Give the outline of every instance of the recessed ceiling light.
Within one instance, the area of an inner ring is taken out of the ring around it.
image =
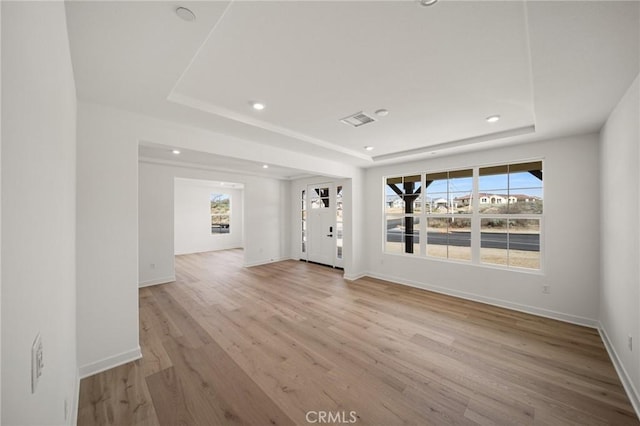
[[[181,151],[176,149],[175,149],[171,151],[173,154],[178,155],[182,152]]]
[[[183,20],[189,22],[195,21],[196,17],[194,13],[190,10],[188,8],[182,7],[177,7],[175,11],[178,17],[179,17]]]
[[[387,116],[389,113],[390,112],[386,109],[379,109],[375,111],[375,114],[382,117]]]
[[[437,0],[420,0],[420,4],[423,6],[431,6],[437,3],[439,1]]]
[[[364,149],[368,151],[371,151],[375,148],[372,146],[365,146]]]
[[[494,123],[500,120],[500,115],[493,115],[486,118],[486,121],[490,123]]]
[[[265,104],[264,104],[260,102],[252,102],[251,105],[253,109],[258,110],[262,110],[265,108]]]
[[[265,164],[263,164],[262,168],[265,169],[269,168],[269,165]]]

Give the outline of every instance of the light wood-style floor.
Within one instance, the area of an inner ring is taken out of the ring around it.
[[[328,411],[348,422],[354,411],[358,425],[534,424],[539,425],[640,425],[597,333],[593,330],[377,280],[343,281],[340,271],[298,261],[288,261],[247,269],[241,267],[243,251],[233,250],[176,257],[177,282],[140,289],[140,331],[143,359],[82,380],[80,392],[79,425],[275,425],[310,424],[305,417],[308,412]],[[317,414],[311,413],[308,420],[317,420]]]

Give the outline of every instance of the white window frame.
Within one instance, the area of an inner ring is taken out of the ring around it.
[[[419,172],[411,172],[390,174],[382,177],[382,253],[386,255],[426,259],[436,261],[513,271],[532,274],[545,275],[545,214],[546,208],[544,204],[545,192],[544,179],[542,185],[543,210],[541,214],[486,214],[480,213],[479,169],[484,167],[501,166],[540,161],[544,170],[545,159],[539,157],[531,159],[523,159],[485,164],[471,167],[452,167],[441,170],[436,169]],[[519,219],[539,221],[539,269],[487,263],[482,263],[480,259],[481,253],[481,219],[493,218],[508,220],[515,220]],[[420,238],[420,253],[391,252],[386,250],[387,240],[387,216],[397,216],[386,212],[386,191],[387,179],[421,174],[421,183],[422,193],[420,197],[421,203],[421,209],[419,213],[414,213],[413,216],[420,218],[419,234]],[[473,169],[472,214],[426,214],[426,189],[425,185],[426,175],[430,174],[462,170]],[[449,217],[471,218],[471,261],[431,256],[427,255],[427,218]]]
[[[225,233],[221,232],[217,233],[216,234],[212,230],[210,234],[213,236],[229,235],[233,232],[233,228],[231,227],[232,221],[232,195],[228,193],[220,191],[214,191],[210,193],[210,210],[211,208],[211,197],[214,195],[223,195],[228,197],[229,203],[229,211],[225,214],[218,214],[210,213],[211,219],[215,216],[228,216],[229,220],[229,232]]]

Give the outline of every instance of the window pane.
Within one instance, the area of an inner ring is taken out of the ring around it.
[[[473,172],[472,168],[467,170],[449,171],[449,182],[448,189],[451,209],[451,213],[456,213],[463,214],[472,212]]]
[[[312,195],[310,204],[312,209],[324,208],[328,208],[330,205],[330,197],[329,188],[315,188],[311,195]]]
[[[431,256],[459,260],[471,260],[471,219],[467,218],[459,218],[431,218],[427,219],[427,255]]]
[[[211,196],[211,214],[225,214],[229,212],[230,208],[230,202],[229,195],[225,194],[221,194],[213,193]]]
[[[479,169],[479,188],[480,192],[486,191],[505,190],[508,188],[508,176],[509,168],[508,165],[485,167]]]
[[[420,203],[419,199],[421,191],[421,175],[412,175],[410,176],[388,178],[385,187],[385,213],[396,214],[406,213],[411,214],[420,211]]]
[[[542,187],[543,176],[542,165],[542,161],[535,162],[515,164],[509,165],[509,184],[510,188],[521,188]]]
[[[522,188],[518,189],[511,189],[509,197],[509,203],[508,214],[542,214],[543,210],[543,192],[542,188]]]
[[[472,168],[467,170],[462,170],[449,172],[449,192],[462,192],[471,193],[473,188],[473,172]]]
[[[386,228],[385,251],[392,253],[404,253],[404,217],[393,216],[386,218]]]
[[[508,266],[508,220],[504,219],[491,218],[481,219],[481,243],[480,258],[482,263],[503,265]]]
[[[436,193],[448,193],[448,176],[447,172],[437,173],[427,174],[425,183],[426,187],[426,193],[428,198],[432,198],[431,194]]]
[[[386,217],[386,239],[385,250],[388,252],[413,254],[418,255],[420,252],[419,233],[420,223],[420,218],[411,216],[401,217]]]
[[[509,200],[508,189],[501,190],[503,191],[483,192],[479,193],[480,202],[479,205],[479,212],[485,214],[507,214],[509,207]]]
[[[386,196],[385,209],[386,214],[402,214],[405,212],[404,199],[396,194],[390,194]]]
[[[411,176],[407,176],[403,177],[403,190],[404,194],[414,194],[420,190],[421,184],[421,175],[413,175]]]
[[[338,259],[342,259],[343,246],[343,223],[341,222],[337,222],[336,225],[336,239],[337,253],[337,257]]]
[[[406,216],[404,219],[405,226],[404,233],[405,231],[404,242],[404,251],[409,254],[420,255],[419,229],[420,231],[420,218],[416,217]]]
[[[427,256],[446,258],[448,257],[447,251],[448,243],[448,226],[449,218],[427,218]]]
[[[509,254],[508,258],[510,266],[534,269],[540,269],[540,221],[536,219],[509,219]]]
[[[229,217],[228,215],[211,215],[211,230],[212,234],[228,234],[230,230]]]
[[[211,234],[228,234],[230,231],[230,197],[228,194],[216,193],[212,193],[210,196],[211,229]]]
[[[400,195],[402,192],[401,188],[402,182],[401,176],[396,178],[388,178],[385,187],[385,212],[388,214],[404,214],[404,201]]]
[[[302,233],[302,251],[303,253],[306,252],[306,233],[304,230]]]
[[[302,212],[302,221],[301,226],[302,230],[301,237],[301,249],[302,253],[306,253],[306,214],[307,216],[306,207],[306,190],[302,190],[301,194]]]
[[[508,207],[508,165],[496,166],[480,168],[479,173],[479,194],[480,202],[479,213],[500,214],[507,213]]]
[[[454,192],[449,194],[452,201],[452,213],[459,214],[471,214],[473,211],[472,207],[473,207],[472,193],[464,192]]]
[[[413,202],[413,212],[414,214],[418,214],[422,212],[422,203],[423,195],[421,194],[418,196],[417,196]]]
[[[471,260],[471,218],[464,218],[456,217],[449,220],[448,251],[448,258],[458,260]]]

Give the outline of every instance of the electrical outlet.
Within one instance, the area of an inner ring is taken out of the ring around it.
[[[43,346],[41,337],[39,333],[38,333],[32,345],[31,352],[31,387],[32,393],[35,393],[39,379],[42,374],[43,366],[44,368],[43,357]]]
[[[632,336],[630,335],[628,335],[628,347],[631,352],[633,349],[633,345]]]
[[[542,293],[543,292],[545,294],[550,294],[551,290],[550,292],[550,286],[548,285],[543,285]]]
[[[151,263],[150,265],[150,269],[155,269],[156,266],[155,263]]]

